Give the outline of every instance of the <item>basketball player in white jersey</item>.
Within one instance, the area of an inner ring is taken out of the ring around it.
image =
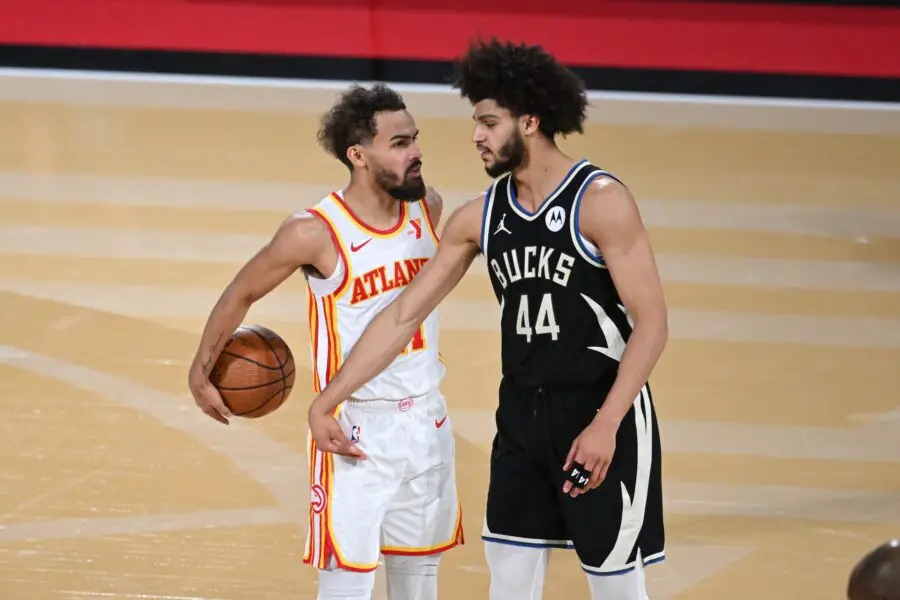
[[[301,268],[307,280],[314,388],[318,394],[326,387],[369,322],[407,286],[437,250],[436,226],[443,208],[440,196],[423,183],[417,128],[400,95],[380,83],[370,88],[353,85],[323,118],[319,136],[321,145],[351,170],[347,188],[334,191],[311,208],[286,219],[270,241],[238,273],[212,310],[190,371],[190,387],[198,406],[209,416],[227,425],[230,412],[207,377],[227,338],[243,320],[251,306]],[[318,600],[370,600],[380,553],[384,556],[389,600],[436,600],[437,571],[440,554],[464,541],[454,470],[455,445],[447,409],[438,387],[445,373],[438,351],[438,319],[436,310],[424,320],[411,341],[387,367],[357,389],[332,412],[354,448],[338,456],[308,440],[311,495],[308,537],[303,561],[319,570]]]
[[[484,527],[485,555],[491,575],[490,600],[540,600],[552,550],[573,549],[588,580],[592,600],[648,600],[643,567],[666,559],[659,425],[648,379],[668,340],[667,308],[650,241],[631,191],[613,173],[569,156],[556,144],[559,136],[582,131],[588,99],[581,79],[539,46],[495,41],[474,43],[458,62],[455,85],[474,107],[473,142],[492,181],[486,193],[459,207],[446,222],[438,252],[409,287],[374,319],[328,387],[310,404],[309,422],[315,440],[339,453],[351,446],[328,411],[408,343],[419,324],[459,282],[478,254],[482,254],[500,310],[502,380],[499,387]]]

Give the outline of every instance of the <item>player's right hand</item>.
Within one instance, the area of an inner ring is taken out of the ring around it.
[[[196,404],[205,414],[219,422],[228,425],[229,423],[228,419],[232,414],[225,404],[219,392],[214,385],[210,382],[208,378],[196,379],[192,378],[189,382],[189,387],[194,398]]]
[[[350,458],[364,460],[368,457],[359,447],[351,442],[344,433],[339,423],[331,414],[323,412],[312,406],[309,412],[308,417],[310,430],[317,449]]]

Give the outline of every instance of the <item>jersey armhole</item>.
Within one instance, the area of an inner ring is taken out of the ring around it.
[[[309,208],[305,210],[322,221],[327,228],[338,257],[334,271],[324,279],[320,280],[308,277],[307,284],[313,293],[320,296],[332,295],[338,298],[347,288],[351,273],[350,263],[347,258],[347,252],[335,225],[324,211],[317,208]],[[332,286],[335,279],[340,279],[335,288],[328,293],[319,293]],[[317,291],[312,288],[313,281],[323,284],[323,288]]]
[[[419,202],[419,206],[423,216],[427,229],[436,245],[439,244],[439,236],[437,232],[431,216],[431,211],[428,205],[427,199],[423,197]]]
[[[488,225],[491,218],[496,185],[496,181],[487,189],[482,214],[482,218],[480,238],[480,246],[482,254],[487,254],[488,238]]]
[[[607,269],[605,262],[598,248],[584,237],[580,230],[580,223],[579,219],[581,203],[585,192],[590,184],[597,178],[601,176],[607,176],[619,181],[616,177],[605,171],[600,170],[596,170],[589,175],[581,185],[578,190],[572,206],[570,217],[570,230],[573,243],[576,249],[583,259],[593,266],[600,268]]]

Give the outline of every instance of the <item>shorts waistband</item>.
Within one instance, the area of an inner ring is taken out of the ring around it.
[[[422,395],[397,399],[370,399],[364,400],[351,398],[346,401],[347,406],[351,407],[355,410],[365,410],[381,412],[387,412],[391,411],[402,412],[406,412],[413,409],[418,405],[425,403],[438,395],[438,392],[434,391]]]

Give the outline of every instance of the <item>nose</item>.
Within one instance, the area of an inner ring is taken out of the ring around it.
[[[476,145],[485,141],[485,137],[483,127],[479,124],[475,126],[473,133],[472,140]]]

